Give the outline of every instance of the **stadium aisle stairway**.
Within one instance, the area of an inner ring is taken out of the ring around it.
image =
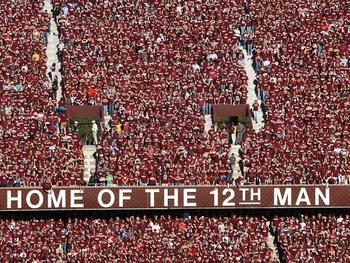
[[[56,65],[56,71],[58,84],[58,89],[56,95],[56,100],[59,102],[62,96],[62,88],[60,84],[62,79],[61,73],[60,71],[61,67],[61,63],[59,61],[57,54],[57,48],[59,44],[59,42],[57,26],[52,15],[50,15],[51,19],[50,24],[51,30],[48,36],[48,42],[46,51],[47,55],[47,72],[48,74],[53,63],[57,64]],[[49,0],[45,0],[44,3],[44,9],[50,14],[53,7],[51,1]]]

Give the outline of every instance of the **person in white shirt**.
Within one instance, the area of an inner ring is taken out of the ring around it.
[[[216,53],[212,53],[208,55],[207,56],[207,60],[208,62],[218,60],[218,55]]]
[[[60,62],[62,61],[62,57],[63,51],[65,47],[65,44],[62,42],[58,44],[57,47],[58,50],[57,55]]]
[[[93,119],[92,124],[92,130],[94,142],[95,145],[97,145],[98,141],[97,137],[98,127],[95,121]]]
[[[64,17],[65,16],[66,17],[69,11],[69,8],[66,6],[65,5],[62,9]]]
[[[200,66],[196,63],[195,62],[192,66],[193,72],[200,72]]]
[[[218,228],[219,232],[223,233],[225,230],[225,225],[222,223],[221,222],[218,226]]]
[[[149,224],[150,228],[151,226],[152,232],[159,233],[160,233],[160,225],[156,223],[150,222]]]

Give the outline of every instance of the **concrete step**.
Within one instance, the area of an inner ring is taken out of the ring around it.
[[[51,1],[49,0],[45,0],[44,3],[44,7],[43,9],[48,11],[48,12],[51,17],[50,23],[51,25],[51,31],[49,35],[48,36],[48,43],[46,51],[47,59],[47,60],[46,64],[48,68],[47,71],[48,73],[50,68],[53,63],[57,63],[56,64],[58,83],[60,83],[62,78],[60,73],[59,70],[61,67],[56,54],[57,52],[57,46],[59,42],[58,35],[57,27],[55,23],[54,19],[51,15],[51,11],[53,7]],[[61,99],[62,95],[62,88],[60,84],[59,86],[56,95],[57,102]]]
[[[94,155],[84,155],[84,160],[87,161],[93,161],[96,159],[92,156]]]
[[[95,165],[95,161],[92,161],[88,162],[84,162],[84,166],[89,167],[93,167],[91,166],[95,167],[96,163]]]
[[[93,158],[84,158],[84,162],[88,163],[95,162],[95,159]]]
[[[255,86],[254,82],[256,79],[256,74],[254,68],[253,70],[252,62],[251,60],[252,56],[248,55],[244,48],[241,45],[240,48],[243,52],[244,58],[242,61],[242,65],[244,68],[247,75],[248,81],[248,89],[247,102],[250,106],[253,105],[254,101],[258,99],[259,105],[261,105],[261,101],[257,98],[255,91]],[[263,118],[263,114],[261,110],[259,110],[258,115],[258,123],[257,125],[254,121],[253,123],[253,127],[254,131],[258,132],[259,131],[264,127]]]
[[[84,150],[87,151],[96,151],[96,145],[84,145]]]
[[[268,234],[267,243],[272,250],[272,257],[275,261],[280,262],[279,260],[278,251],[278,250],[274,243],[274,238],[271,234],[269,230]],[[268,225],[270,225],[270,222],[268,222]]]
[[[94,159],[93,154],[94,156],[95,151],[90,150],[86,151],[86,149],[83,153],[85,157],[86,156],[88,158]]]
[[[240,45],[239,48],[242,50],[244,57],[240,62],[240,64],[244,69],[246,73],[248,79],[247,81],[248,87],[247,102],[248,103],[250,108],[253,104],[255,100],[258,100],[259,105],[261,105],[261,101],[260,100],[259,101],[255,92],[255,86],[254,82],[256,79],[256,74],[252,64],[252,56],[247,54],[246,50]],[[264,128],[263,115],[262,111],[259,108],[258,117],[258,123],[253,122],[253,131],[258,132]],[[233,148],[231,148],[232,152],[233,152],[238,154],[238,150],[240,146],[239,147],[233,146]],[[239,35],[239,30],[235,33]]]
[[[212,127],[212,116],[210,115],[206,115],[204,116],[205,120],[204,131],[205,133],[209,133],[208,132]]]
[[[241,145],[237,144],[231,144],[231,148],[234,149],[240,149],[241,147]]]
[[[85,145],[83,146],[84,164],[84,180],[87,181],[89,180],[91,173],[92,172],[94,172],[96,168],[96,163],[94,157],[93,159],[93,155],[96,151],[96,146],[94,145]]]
[[[86,154],[85,152],[84,157],[86,160],[94,160],[93,153],[89,154]]]
[[[95,153],[88,153],[90,154],[84,153],[84,158],[87,159],[94,160],[93,154]]]
[[[87,150],[89,151],[84,151],[84,156],[85,156],[89,158],[93,158],[93,154],[97,151]]]

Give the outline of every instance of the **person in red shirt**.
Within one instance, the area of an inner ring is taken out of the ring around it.
[[[256,123],[258,122],[258,118],[259,104],[257,100],[255,100],[252,106],[253,118],[253,119],[255,122]]]

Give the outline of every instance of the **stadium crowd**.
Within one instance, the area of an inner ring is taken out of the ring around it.
[[[62,62],[64,69],[64,92],[67,103],[76,105],[89,104],[103,104],[107,114],[111,114],[110,130],[104,132],[97,147],[97,176],[101,179],[108,175],[112,175],[116,184],[219,184],[231,181],[228,151],[230,147],[227,133],[211,130],[208,135],[204,133],[204,114],[211,113],[212,104],[223,103],[246,103],[247,93],[247,78],[244,70],[238,62],[243,56],[235,33],[236,25],[231,21],[239,21],[241,14],[241,2],[219,0],[199,3],[156,2],[152,3],[138,2],[96,1],[93,6],[86,1],[75,2],[55,0],[55,5],[60,11],[58,19],[62,41],[65,47],[62,54]]]
[[[43,186],[46,191],[53,185],[82,185],[84,166],[81,140],[70,128],[65,110],[67,105],[102,105],[106,116],[110,119],[97,144],[95,177],[103,182],[108,176],[115,185],[232,184],[232,172],[237,159],[229,154],[232,141],[229,131],[212,128],[205,134],[205,115],[212,113],[212,105],[220,103],[243,104],[247,102],[247,76],[240,62],[244,56],[240,44],[252,57],[257,76],[257,95],[261,99],[265,117],[265,127],[259,134],[249,130],[237,140],[242,144],[242,159],[247,172],[242,174],[245,180],[259,184],[350,183],[350,99],[349,58],[350,0],[263,0],[259,1],[243,0],[174,1],[52,0],[60,37],[58,56],[62,64],[62,84],[55,83],[56,65],[52,65],[48,76],[46,51],[50,25],[50,14],[43,10],[43,0],[20,1],[1,0],[0,9],[5,14],[0,19],[0,186]],[[269,230],[274,234],[281,262],[350,262],[349,229],[350,217],[325,215],[276,216],[270,221],[262,216],[222,216],[218,212],[216,216],[137,216],[105,218],[31,219],[0,219],[0,262],[274,262],[272,249],[267,243]],[[63,99],[56,103],[57,85],[62,85]],[[253,118],[259,109],[256,102],[253,108]]]
[[[268,1],[253,1],[249,8],[249,14],[253,17],[256,24],[255,31],[249,30],[248,25],[242,27],[245,37],[250,37],[253,44],[254,64],[258,77],[257,93],[263,101],[267,121],[264,128],[260,133],[248,132],[243,145],[244,164],[249,170],[246,177],[251,182],[280,184],[291,183],[306,183],[310,184],[321,183],[349,183],[350,179],[350,89],[349,67],[350,44],[349,18],[350,2],[345,0],[336,1],[292,0],[282,1],[278,0]]]
[[[70,217],[66,220],[58,219],[30,219],[24,220],[0,219],[0,260],[4,262],[40,262],[44,261],[57,262],[67,261],[79,262],[181,262],[275,262],[272,249],[268,244],[268,235],[269,231],[275,235],[275,241],[281,262],[346,262],[350,261],[349,240],[349,228],[350,218],[348,214],[344,215],[316,214],[318,215],[274,216],[270,221],[263,216],[240,216],[236,215],[228,216],[219,215],[215,216],[187,215],[183,217],[166,215],[117,217],[101,218],[80,218]]]
[[[46,220],[38,219],[28,220],[0,219],[0,226],[1,231],[0,238],[0,261],[3,262],[61,262],[66,259],[66,255],[63,249],[66,249],[67,231],[65,224],[62,220]]]
[[[309,216],[307,215],[302,215],[297,217],[293,216],[281,217],[274,217],[271,224],[276,232],[278,246],[282,257],[285,262],[349,262],[350,260],[349,240],[350,236],[349,229],[350,219],[349,215],[343,216],[326,216],[321,214]]]
[[[98,2],[93,6],[85,3],[65,5],[65,1],[55,1],[62,10],[59,20],[65,48],[63,55],[66,76],[65,83],[65,93],[69,103],[102,103],[112,117],[110,131],[104,133],[98,146],[97,165],[97,178],[112,175],[116,184],[218,184],[232,182],[228,161],[229,142],[226,131],[220,132],[210,131],[209,135],[203,134],[204,120],[200,113],[210,113],[212,103],[245,103],[247,94],[245,73],[238,62],[243,56],[237,45],[242,44],[253,57],[258,78],[257,93],[262,100],[266,116],[266,127],[258,134],[248,131],[243,144],[243,160],[249,172],[243,176],[250,182],[282,184],[289,183],[345,183],[349,181],[350,168],[349,163],[349,50],[346,44],[349,40],[348,25],[348,5],[345,1],[324,3],[320,8],[311,1],[234,2],[218,1],[200,3],[125,3],[109,8],[112,2]],[[241,32],[238,38],[234,32],[236,28]],[[111,28],[119,28],[112,33]]]
[[[53,0],[53,14],[58,24],[61,42],[58,46],[58,55],[62,63],[62,86],[64,98],[57,105],[52,73],[48,78],[46,71],[46,46],[50,29],[49,14],[43,10],[43,0],[21,2],[5,0],[0,5],[0,9],[9,15],[0,18],[1,31],[0,86],[0,186],[38,185],[44,183],[71,185],[81,184],[84,170],[82,146],[76,134],[70,131],[64,111],[66,105],[103,105],[105,115],[110,117],[109,125],[104,130],[97,146],[95,176],[99,179],[113,177],[112,183],[122,185],[187,184],[232,184],[232,160],[229,154],[231,134],[225,130],[212,129],[204,134],[204,115],[212,113],[212,105],[220,103],[239,104],[247,102],[247,76],[239,61],[244,57],[240,44],[252,55],[257,77],[257,94],[262,99],[266,120],[265,128],[258,133],[248,130],[243,138],[241,157],[248,172],[243,174],[244,180],[260,184],[313,183],[348,183],[350,179],[349,132],[349,2],[345,0],[323,2],[319,6],[314,0],[262,1],[229,1],[219,0],[200,2],[143,2],[97,1]]]
[[[49,14],[43,10],[43,1],[36,0],[30,1],[11,1],[1,1],[0,8],[7,15],[0,18],[0,131],[0,186],[39,185],[49,180],[54,184],[61,182],[68,185],[79,183],[82,177],[83,169],[83,161],[80,142],[77,136],[68,132],[61,132],[59,126],[61,120],[56,113],[55,93],[46,74],[46,51],[47,37],[50,30],[49,19]]]
[[[273,262],[270,249],[267,244],[268,227],[267,220],[263,217],[236,216],[226,217],[190,216],[184,218],[161,215],[152,217],[135,217],[100,219],[84,218],[86,219],[69,218],[65,225],[61,220],[29,220],[25,221],[9,220],[1,220],[1,240],[0,259],[9,262],[16,262],[23,261],[38,262],[49,260],[54,262],[67,260],[71,262],[203,262]]]

